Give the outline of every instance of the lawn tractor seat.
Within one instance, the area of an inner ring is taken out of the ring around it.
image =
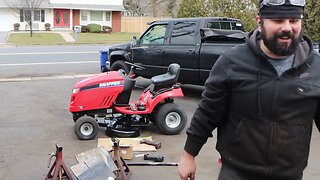
[[[121,76],[125,79],[124,86],[122,92],[119,94],[114,103],[115,106],[128,106],[129,104],[130,99],[132,90],[134,88],[136,80],[126,76],[123,73],[119,72]]]
[[[170,64],[168,68],[167,73],[155,76],[151,78],[151,81],[153,86],[151,90],[153,92],[155,92],[161,89],[165,88],[169,88],[176,84],[179,76],[180,70],[180,66],[179,64],[173,63],[174,64]]]

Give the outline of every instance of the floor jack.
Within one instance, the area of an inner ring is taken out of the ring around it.
[[[120,180],[129,180],[132,174],[131,170],[129,168],[122,157],[121,158],[120,151],[120,146],[119,139],[112,138],[113,144],[113,152],[114,150],[113,160],[116,165],[118,168],[119,169],[116,175],[118,177],[115,179]]]
[[[56,153],[52,153],[50,154],[51,156],[49,160],[48,168],[49,168],[51,160],[54,156],[56,158],[49,171],[45,179],[46,180],[53,178],[51,179],[53,180],[60,180],[65,177],[69,179],[70,180],[75,180],[74,176],[73,175],[70,170],[65,164],[62,157],[62,153],[63,147],[56,144]]]

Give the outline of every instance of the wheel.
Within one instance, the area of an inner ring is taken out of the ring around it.
[[[167,103],[161,106],[160,106],[155,115],[155,120],[160,130],[163,134],[172,135],[178,134],[185,128],[187,121],[187,114],[180,108],[177,105],[173,103]]]
[[[112,64],[110,69],[113,71],[119,71],[121,72],[125,75],[129,74],[130,69],[129,68],[124,61],[117,61]]]
[[[80,140],[87,140],[94,139],[98,133],[99,127],[97,123],[94,118],[93,118],[89,116],[81,116],[76,122],[74,128],[75,133]]]

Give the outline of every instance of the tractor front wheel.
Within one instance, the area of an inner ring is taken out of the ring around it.
[[[81,116],[76,122],[74,128],[75,133],[80,140],[90,140],[95,138],[98,133],[99,129],[99,127],[97,123],[94,118],[93,118],[89,116]]]

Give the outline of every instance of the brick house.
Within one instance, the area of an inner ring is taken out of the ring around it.
[[[52,0],[42,0],[41,6],[33,12],[31,17],[33,21],[33,25],[32,26],[34,30],[45,30],[45,24],[50,23],[52,30],[73,30],[74,26],[79,25],[86,25],[92,23],[100,24],[102,26],[108,26],[112,27],[113,32],[121,32],[121,14],[124,9],[123,4],[123,0]],[[0,0],[0,23],[1,21],[0,31],[9,31],[14,29],[13,24],[17,23],[21,24],[19,30],[27,30],[31,27],[25,22],[28,17],[30,18],[30,11],[19,8],[13,8],[8,5],[7,0]]]

